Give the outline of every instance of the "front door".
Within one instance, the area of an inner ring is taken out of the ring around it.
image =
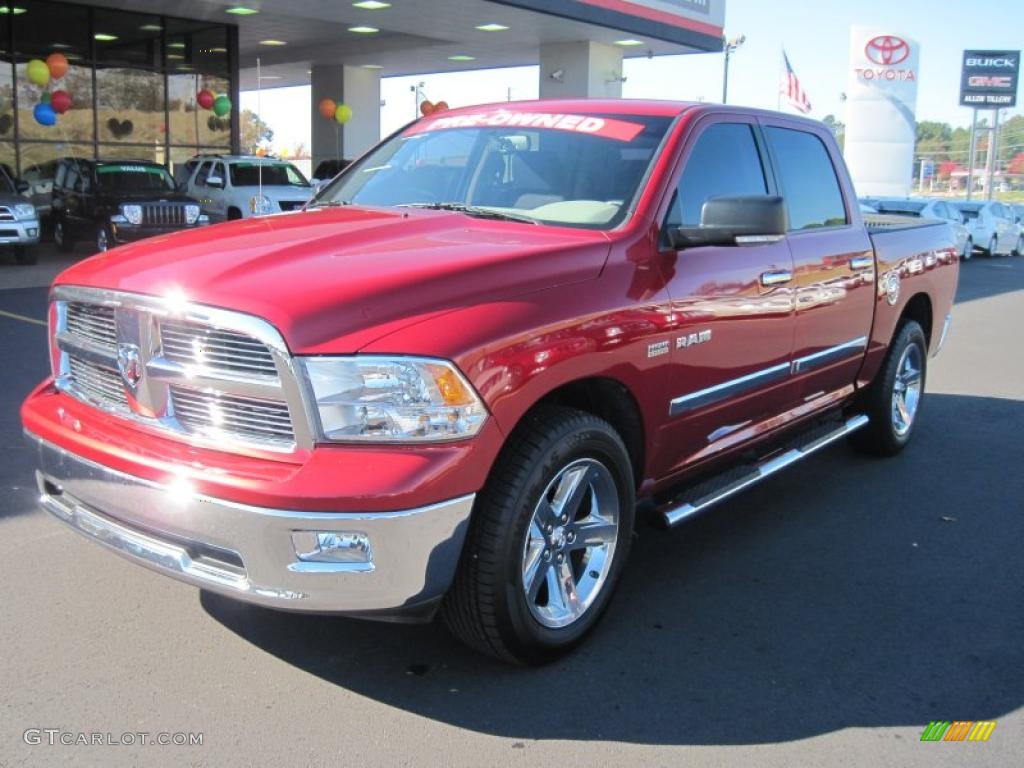
[[[758,425],[792,407],[793,396],[790,369],[793,340],[794,295],[791,284],[793,266],[787,242],[781,239],[756,245],[691,247],[664,256],[663,263],[677,331],[671,344],[669,421],[665,429],[666,466],[659,468],[670,474],[758,433]],[[700,122],[687,142],[676,188],[665,218],[665,227],[700,224],[702,204],[711,198],[775,193],[766,157],[755,126],[738,118],[716,116]]]

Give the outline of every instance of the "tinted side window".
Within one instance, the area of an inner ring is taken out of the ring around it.
[[[848,223],[840,186],[827,149],[820,139],[811,133],[775,127],[766,127],[765,132],[777,164],[782,192],[787,204],[791,231],[841,225]]]
[[[688,158],[676,192],[676,196],[666,222],[667,226],[699,225],[703,205],[709,198],[749,195],[766,195],[767,189],[763,168],[751,125],[736,123],[718,123],[707,128],[699,137]]]
[[[61,188],[64,184],[67,167],[67,165],[63,163],[58,165],[57,171],[55,175],[54,181],[54,185]]]

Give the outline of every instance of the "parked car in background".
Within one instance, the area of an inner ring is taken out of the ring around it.
[[[426,621],[439,610],[454,634],[485,654],[530,663],[546,662],[581,643],[608,607],[632,543],[639,496],[667,527],[683,522],[842,438],[868,453],[893,457],[910,442],[919,423],[929,360],[939,352],[950,326],[959,262],[948,227],[934,221],[861,216],[839,147],[823,123],[759,110],[660,101],[579,99],[469,107],[422,118],[384,141],[330,182],[300,213],[130,245],[120,255],[76,264],[57,278],[50,296],[52,375],[31,393],[20,412],[36,465],[40,503],[58,520],[131,560],[210,591],[271,608]],[[67,584],[95,600],[118,601],[117,585]],[[821,463],[811,467],[793,504],[811,498],[823,479]],[[919,457],[891,470],[909,477],[928,462]],[[885,506],[870,483],[863,487],[866,505]],[[662,574],[640,573],[657,592]],[[804,573],[778,588],[800,590]],[[888,504],[906,499],[903,485]]]
[[[163,165],[142,161],[98,161],[67,158],[59,161],[53,184],[52,216],[54,241],[60,250],[70,252],[78,241],[88,241],[100,253],[125,242],[207,224],[209,220],[202,212],[198,201],[178,192],[170,174]]]
[[[58,162],[56,159],[29,166],[24,169],[21,178],[28,186],[27,190],[23,193],[34,206],[42,226],[49,226],[52,198],[52,188]]]
[[[872,198],[864,198],[862,202],[871,206],[879,214],[889,214],[924,219],[933,219],[946,222],[951,228],[960,258],[966,260],[970,259],[973,253],[974,243],[969,230],[965,224],[961,212],[950,202],[938,199],[916,198]]]
[[[285,161],[255,156],[208,156],[199,158],[185,187],[186,192],[200,201],[204,211],[214,222],[300,209],[313,194],[313,188],[297,167]]]
[[[1014,220],[1015,216],[1010,206],[996,201],[959,201],[951,203],[962,213],[975,247],[980,249],[989,256],[1019,254],[1024,246],[1020,232]]]
[[[0,245],[11,248],[16,262],[22,265],[34,264],[38,256],[35,247],[40,239],[40,225],[35,207],[23,196],[28,187],[22,182],[17,182],[4,168],[0,168]]]
[[[348,166],[353,161],[345,159],[328,159],[320,162],[316,167],[313,173],[310,181],[314,189],[319,189],[323,184],[332,179]]]

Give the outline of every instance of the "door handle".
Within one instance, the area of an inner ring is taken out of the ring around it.
[[[874,262],[872,257],[868,256],[852,257],[849,262],[850,269],[855,271],[867,269],[873,267]]]
[[[770,271],[762,273],[760,277],[760,281],[763,286],[769,286],[781,284],[789,282],[792,278],[792,272],[787,270],[781,270],[777,271]]]

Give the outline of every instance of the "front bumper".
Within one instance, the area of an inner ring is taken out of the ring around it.
[[[37,219],[20,221],[0,221],[0,245],[35,245],[39,243],[40,237],[40,225]]]
[[[197,495],[188,484],[159,484],[105,467],[25,432],[38,457],[37,481],[42,506],[76,531],[149,568],[210,591],[270,608],[321,613],[349,613],[386,618],[417,617],[417,608],[434,606],[450,585],[459,558],[474,498],[472,494],[424,507],[392,512],[362,513],[328,513],[258,507]],[[298,558],[291,534],[296,531],[362,533],[369,538],[368,563],[307,562]]]
[[[111,225],[111,231],[115,244],[123,244],[161,235],[170,234],[181,231],[195,229],[207,225],[208,221],[196,224],[170,225],[166,226],[134,225],[120,223]]]

